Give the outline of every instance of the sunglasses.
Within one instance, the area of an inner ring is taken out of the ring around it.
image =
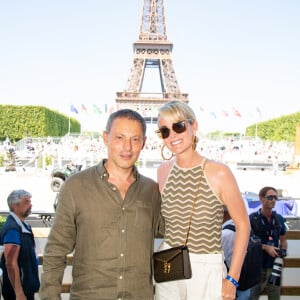
[[[188,119],[175,123],[172,124],[172,130],[176,133],[181,133],[185,132],[187,128],[186,126],[186,122],[192,124],[193,120],[194,119]],[[171,130],[167,127],[162,127],[155,131],[157,134],[159,138],[165,139],[169,137],[170,133]]]
[[[262,197],[270,201],[274,200],[278,200],[278,196],[276,195],[271,195],[267,196],[264,196]]]

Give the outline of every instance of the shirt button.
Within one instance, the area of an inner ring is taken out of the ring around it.
[[[112,190],[115,191],[116,191],[116,187],[112,187]]]
[[[121,232],[124,233],[125,233],[125,229],[122,229]]]
[[[119,255],[122,257],[125,255],[122,253]]]
[[[119,276],[119,279],[122,280],[123,278],[123,276]]]

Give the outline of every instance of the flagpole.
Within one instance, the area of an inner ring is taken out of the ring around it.
[[[258,128],[258,124],[256,121],[255,128],[255,136],[257,139]]]
[[[259,115],[258,114],[258,118],[256,118],[256,124],[255,131],[255,136],[257,139],[258,131],[258,124],[261,120],[261,111],[259,107],[257,105],[256,111],[257,111]],[[258,119],[259,117],[259,120],[257,120]]]
[[[70,121],[70,116],[72,109],[72,103],[69,104],[68,113],[68,137],[70,134],[70,126],[71,128]]]
[[[68,132],[70,136],[71,123],[70,118],[71,118],[70,115],[73,111],[74,113],[78,114],[78,109],[77,111],[76,107],[74,107],[71,103],[70,110],[70,111],[68,115],[69,115],[69,125]]]
[[[70,135],[70,128],[71,124],[69,123],[71,123],[70,120],[70,114],[69,112],[68,119],[68,135]]]

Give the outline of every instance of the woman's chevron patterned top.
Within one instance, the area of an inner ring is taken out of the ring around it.
[[[221,253],[221,228],[223,220],[223,205],[221,201],[215,194],[210,187],[204,173],[200,184],[200,179],[202,171],[202,164],[192,168],[180,168],[175,162],[170,171],[162,193],[162,214],[165,219],[165,241],[172,247],[178,246],[184,244],[188,228],[189,221],[196,193],[197,197],[188,240],[188,244],[190,252],[201,254],[216,253]]]

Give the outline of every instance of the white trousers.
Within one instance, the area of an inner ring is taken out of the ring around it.
[[[222,300],[221,294],[222,284],[222,280],[227,272],[222,254],[196,254],[190,253],[190,258],[192,269],[192,278],[190,279],[166,282],[159,283],[155,283],[155,300]],[[160,250],[170,248],[167,244],[164,243]]]

